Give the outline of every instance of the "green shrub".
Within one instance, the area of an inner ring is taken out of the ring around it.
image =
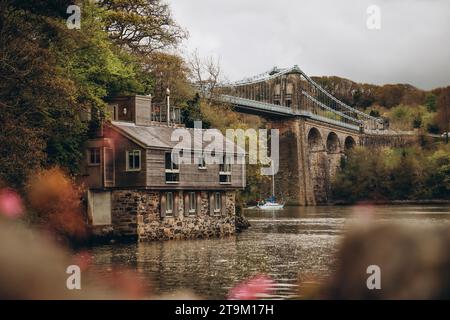
[[[419,147],[401,148],[366,148],[358,147],[351,151],[341,163],[340,171],[336,175],[332,184],[333,197],[337,200],[344,200],[352,202],[364,200],[408,200],[431,199],[450,199],[450,151],[448,146],[441,145],[435,150],[426,150]]]

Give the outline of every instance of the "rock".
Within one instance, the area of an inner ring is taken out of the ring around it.
[[[235,220],[235,226],[236,232],[241,232],[244,230],[248,229],[251,225],[246,217],[245,218],[242,214],[238,215],[240,216],[236,215]]]

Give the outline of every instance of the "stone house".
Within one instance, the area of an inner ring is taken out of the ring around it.
[[[150,96],[132,96],[116,98],[108,101],[110,120],[103,123],[95,136],[86,143],[84,160],[82,164],[82,175],[78,178],[87,190],[87,210],[88,220],[95,234],[100,236],[107,235],[119,238],[126,237],[141,241],[204,238],[215,236],[232,235],[235,231],[235,192],[245,187],[245,151],[226,139],[217,131],[223,139],[223,144],[216,149],[218,155],[223,157],[224,162],[207,164],[202,153],[192,147],[190,156],[193,161],[188,163],[173,160],[172,152],[179,141],[173,141],[172,136],[175,130],[182,128],[179,110],[171,107],[169,123],[162,107],[152,105]],[[183,128],[194,136],[194,131],[204,132],[204,130]],[[224,153],[225,150],[233,150],[233,153]],[[208,143],[201,142],[203,149]],[[193,158],[201,156],[196,162]],[[239,158],[242,164],[236,164]]]

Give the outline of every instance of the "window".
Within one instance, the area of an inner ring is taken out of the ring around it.
[[[294,90],[294,84],[292,83],[287,83],[286,92],[287,95],[292,95]]]
[[[232,171],[231,166],[231,158],[228,156],[223,155],[223,163],[219,165],[219,182],[222,184],[230,184],[231,182],[231,175]]]
[[[281,86],[280,84],[276,84],[274,90],[274,92],[275,96],[279,96],[281,93]]]
[[[214,212],[220,212],[221,210],[222,205],[221,196],[220,192],[216,192],[215,194],[214,192]]]
[[[188,206],[189,212],[190,214],[195,213],[197,208],[196,197],[196,193],[194,192],[189,192],[189,208]]]
[[[100,165],[100,148],[92,148],[88,150],[88,164],[91,166],[95,166]]]
[[[172,161],[172,154],[168,151],[165,155],[165,169],[166,183],[178,183],[179,181],[179,167],[178,163]]]
[[[166,215],[173,215],[174,201],[174,199],[173,192],[167,192],[166,195]]]
[[[140,171],[141,167],[141,151],[139,150],[134,150],[132,151],[127,151],[126,154],[126,170],[129,171]]]
[[[198,165],[198,169],[207,169],[206,163],[205,154],[203,154],[199,156],[198,163],[199,163]]]

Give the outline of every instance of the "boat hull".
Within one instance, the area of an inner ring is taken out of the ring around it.
[[[273,204],[267,205],[269,204],[266,204],[258,206],[258,209],[263,210],[282,210],[284,208],[284,204]]]

